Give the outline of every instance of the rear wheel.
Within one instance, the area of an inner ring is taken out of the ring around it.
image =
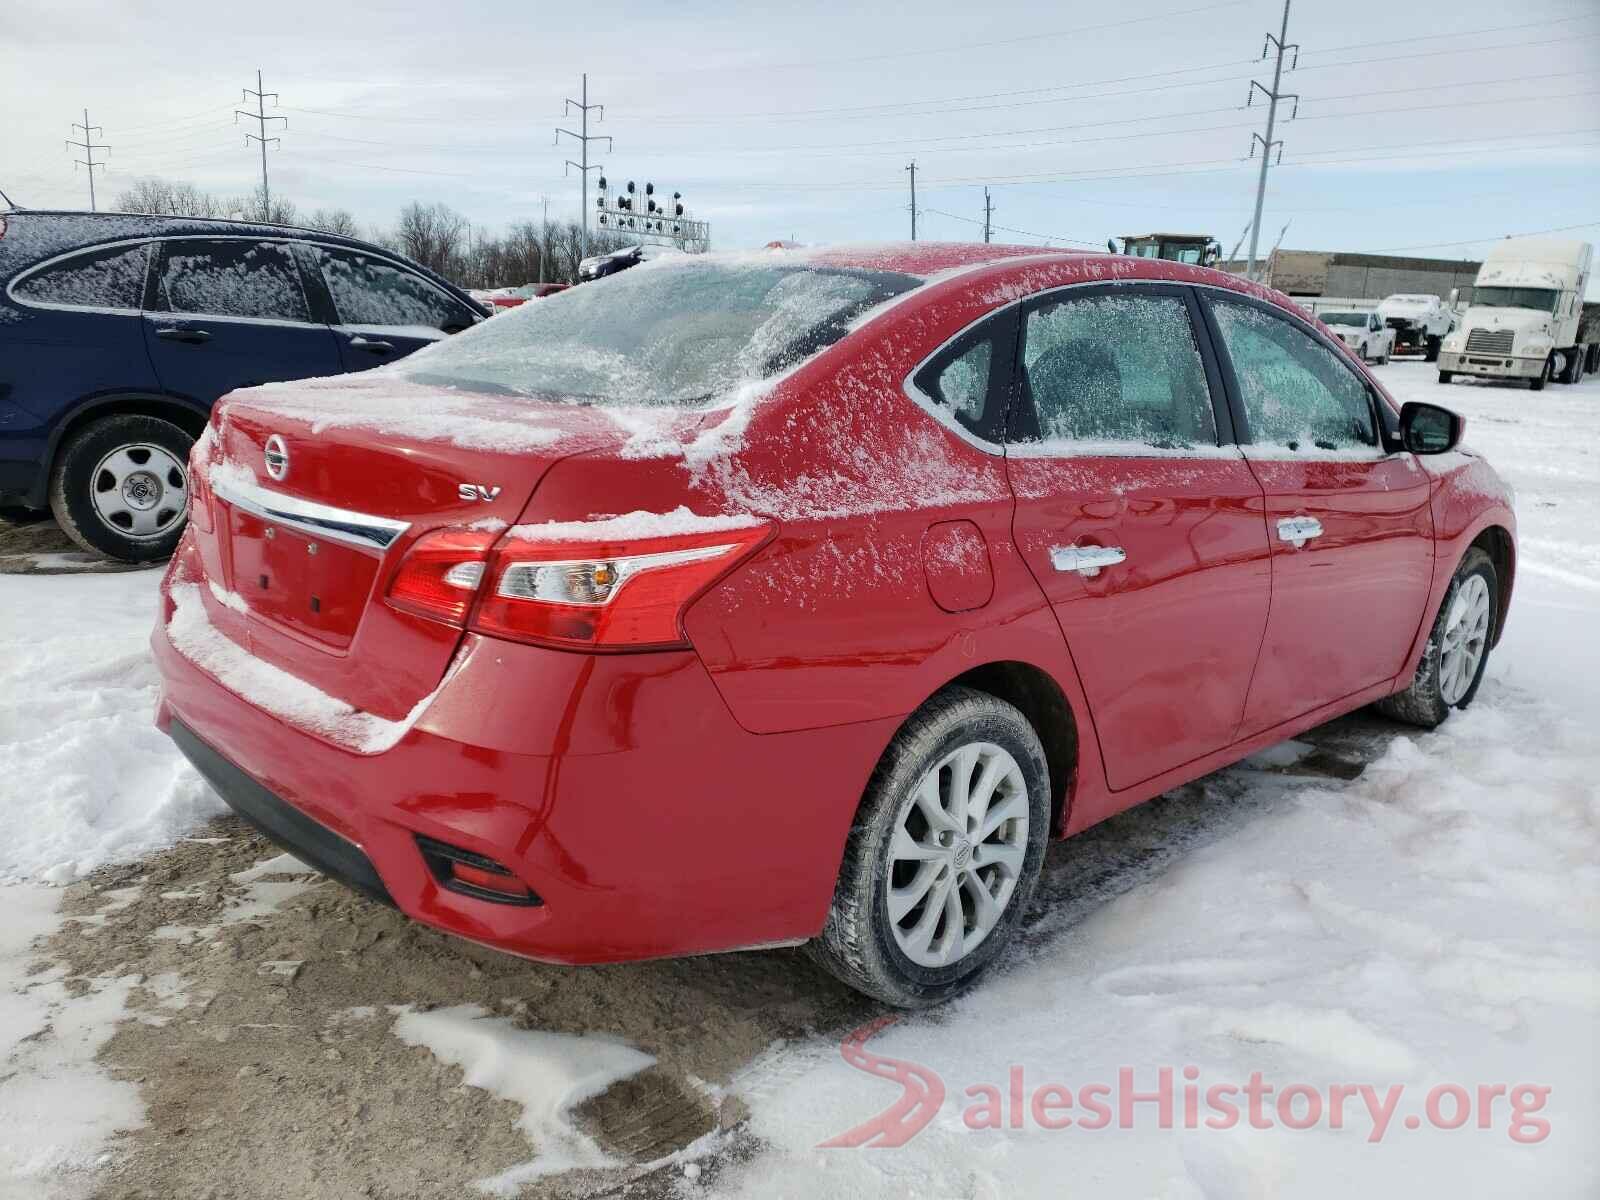
[[[1563,368],[1556,377],[1556,381],[1567,385],[1576,384],[1581,377],[1582,369],[1582,360],[1577,349],[1573,348],[1562,353],[1563,361]]]
[[[832,905],[822,934],[809,950],[826,969],[855,989],[898,1007],[922,1007],[940,1002],[965,988],[1005,949],[1029,903],[1040,873],[1050,816],[1049,774],[1039,737],[1018,709],[988,694],[954,686],[939,693],[912,716],[890,744],[873,775],[848,838]]]
[[[1447,385],[1453,382],[1454,373],[1440,370],[1438,374],[1438,383]]]
[[[1497,578],[1493,562],[1485,551],[1475,546],[1467,552],[1452,579],[1416,673],[1407,689],[1378,702],[1377,708],[1386,715],[1427,729],[1442,724],[1453,708],[1465,708],[1475,696],[1481,682],[1497,623]]]
[[[172,554],[185,523],[188,499],[187,460],[193,439],[180,427],[155,417],[129,414],[100,419],[74,435],[59,456],[51,479],[50,506],[64,533],[90,553],[132,562],[153,561]]]

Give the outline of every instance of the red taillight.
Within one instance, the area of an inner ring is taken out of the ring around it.
[[[210,469],[209,452],[210,438],[202,437],[191,449],[187,472],[189,520],[202,533],[212,532],[211,490],[209,484],[209,473]]]
[[[690,603],[763,543],[770,529],[764,525],[682,535],[613,541],[531,541],[509,536],[496,550],[470,628],[490,636],[571,648],[616,649],[660,648],[686,645],[681,618]]]
[[[496,537],[495,532],[470,529],[444,529],[434,531],[420,538],[405,555],[390,582],[386,598],[388,604],[401,611],[463,627],[483,576],[490,548]]]

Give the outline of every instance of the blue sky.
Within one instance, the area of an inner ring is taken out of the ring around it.
[[[597,155],[612,180],[645,179],[683,191],[695,215],[711,220],[718,248],[742,248],[782,236],[808,243],[904,238],[909,231],[906,163],[917,160],[921,237],[978,237],[986,180],[994,197],[996,240],[1101,245],[1108,236],[1162,229],[1211,233],[1231,248],[1249,218],[1257,165],[1246,157],[1264,111],[1243,106],[1251,76],[1270,82],[1270,64],[1256,61],[1282,10],[1276,0],[1126,0],[1122,3],[706,4],[593,5],[467,2],[444,5],[212,5],[202,12],[144,0],[10,0],[0,35],[0,186],[24,205],[83,205],[87,183],[62,142],[85,105],[111,147],[101,197],[149,174],[236,194],[254,185],[260,161],[231,114],[259,65],[289,124],[270,160],[274,188],[303,207],[345,206],[366,224],[387,223],[407,200],[444,201],[489,230],[516,219],[577,215],[579,180],[562,169],[576,148],[553,134],[586,69],[614,147]],[[1384,250],[1470,258],[1495,236],[1564,228],[1591,241],[1600,229],[1600,32],[1592,0],[1535,0],[1513,12],[1498,0],[1360,5],[1299,0],[1289,22],[1301,59],[1283,86],[1301,95],[1298,119],[1280,124],[1284,158],[1270,179],[1262,243],[1302,249]]]

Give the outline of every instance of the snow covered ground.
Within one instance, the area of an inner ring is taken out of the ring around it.
[[[1009,967],[959,1003],[863,1034],[846,1056],[835,1037],[787,1043],[758,1056],[727,1084],[748,1106],[759,1149],[678,1176],[698,1193],[762,1196],[1105,1194],[1228,1198],[1348,1194],[1593,1195],[1600,1184],[1595,1028],[1600,1027],[1600,596],[1600,379],[1544,391],[1436,382],[1430,365],[1398,362],[1378,371],[1398,398],[1441,401],[1468,416],[1468,439],[1517,487],[1522,558],[1508,628],[1475,706],[1428,735],[1357,717],[1191,786],[1206,805],[1177,801],[1052,851],[1041,910]],[[129,980],[28,973],[30,938],[51,928],[56,885],[171,843],[221,808],[150,723],[157,686],[144,644],[154,616],[156,571],[111,575],[0,577],[0,881],[0,1071],[0,1197],[83,1194],[113,1132],[141,1122],[137,1088],[114,1080],[93,1059],[122,1013]],[[468,1081],[522,1104],[531,1127],[552,1092],[501,1068],[467,1012],[406,1019],[395,1035],[469,1068]],[[569,1092],[586,1071],[569,1038],[544,1067]],[[1175,1107],[1164,1128],[1158,1100],[1134,1100],[1124,1120],[1120,1093],[1158,1094],[1167,1068]],[[625,1034],[601,1017],[591,1032],[603,1040]],[[1328,756],[1366,769],[1328,772]],[[897,1119],[872,1122],[904,1095]],[[1247,1088],[1264,1095],[1252,1124]],[[633,1053],[607,1044],[608,1063]],[[517,1051],[539,1060],[536,1037]]]

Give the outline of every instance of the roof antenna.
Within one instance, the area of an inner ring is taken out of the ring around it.
[[[0,190],[0,200],[3,200],[7,207],[12,211],[20,211],[19,207],[5,194],[3,190]]]

